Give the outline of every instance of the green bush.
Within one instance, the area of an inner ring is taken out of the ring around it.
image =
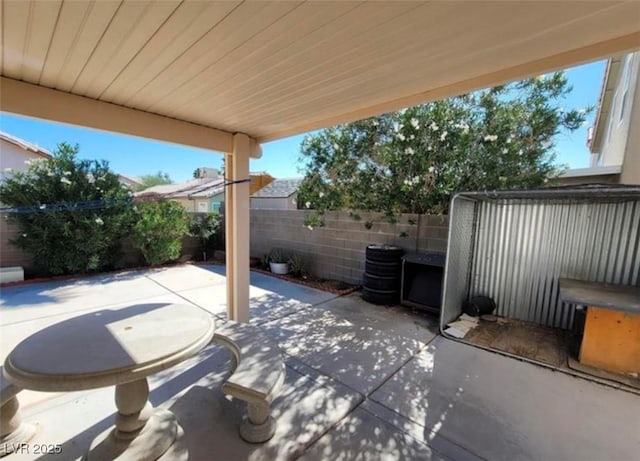
[[[140,203],[136,205],[136,221],[133,227],[133,237],[134,245],[141,251],[146,262],[151,265],[157,265],[176,260],[181,256],[182,243],[183,237],[189,233],[189,216],[185,209],[178,203],[170,201],[157,201]]]
[[[0,201],[5,206],[14,207],[17,212],[10,213],[8,217],[19,228],[19,236],[9,242],[31,255],[36,273],[51,275],[81,273],[117,268],[121,256],[120,239],[128,233],[132,221],[130,195],[128,189],[120,184],[117,175],[110,170],[106,162],[76,159],[80,147],[60,142],[51,159],[30,162],[27,171],[10,174],[0,186]]]
[[[221,235],[221,229],[223,229],[223,225],[221,215],[217,213],[206,213],[208,214],[194,215],[192,216],[190,224],[190,235],[198,239],[199,243],[199,251],[207,254],[212,255],[214,250],[219,248]]]

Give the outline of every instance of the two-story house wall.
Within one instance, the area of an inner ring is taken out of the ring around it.
[[[34,144],[4,132],[0,132],[0,182],[7,175],[16,172],[28,170],[28,162],[45,159],[51,157],[51,153],[45,149]]]
[[[605,72],[595,125],[591,131],[588,143],[591,154],[591,168],[597,171],[618,171],[618,176],[616,182],[627,184],[640,184],[640,51],[609,59]]]

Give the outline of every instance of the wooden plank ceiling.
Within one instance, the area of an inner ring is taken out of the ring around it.
[[[614,52],[640,47],[640,2],[558,1],[523,2],[445,1],[416,2],[374,1],[370,2],[232,1],[216,2],[168,0],[158,1],[2,1],[0,69],[2,76],[231,132],[244,132],[261,142],[493,84],[599,58]]]

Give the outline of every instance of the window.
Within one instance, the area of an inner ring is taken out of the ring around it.
[[[622,91],[619,113],[618,121],[621,123],[624,118],[624,114],[625,115],[630,85],[631,81],[631,55],[626,55],[623,72]]]

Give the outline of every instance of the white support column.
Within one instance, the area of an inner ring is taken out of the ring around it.
[[[227,187],[225,193],[225,215],[227,298],[228,319],[240,322],[249,322],[249,298],[250,272],[249,268],[250,234],[250,182],[241,182]],[[225,156],[225,176],[228,181],[236,181],[249,179],[249,160],[253,145],[250,138],[246,135],[238,133],[233,136],[233,151]]]

